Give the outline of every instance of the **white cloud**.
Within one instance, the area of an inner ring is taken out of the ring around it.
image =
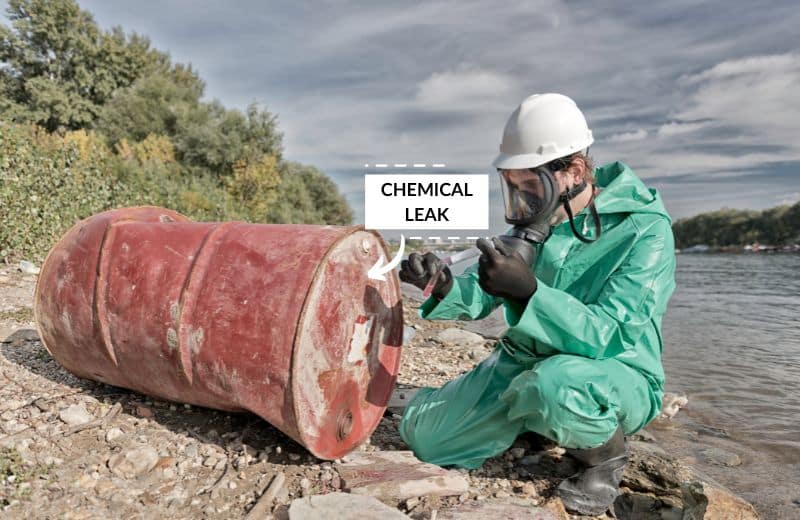
[[[763,56],[725,61],[690,78],[690,83],[696,88],[687,107],[676,114],[681,119],[710,120],[710,128],[735,127],[743,134],[749,136],[751,144],[784,145],[792,152],[782,159],[800,159],[800,142],[797,138],[798,126],[800,119],[800,54],[791,53],[771,56]]]
[[[482,109],[486,103],[495,104],[497,100],[503,98],[517,90],[517,82],[509,76],[491,71],[474,68],[461,67],[457,70],[438,72],[432,74],[419,83],[416,98],[421,104],[440,109],[454,109],[474,112],[477,109]]]
[[[671,122],[661,125],[656,132],[658,140],[643,140],[634,148],[624,148],[625,139],[608,139],[622,144],[618,149],[639,166],[639,172],[648,175],[722,175],[726,170],[763,169],[772,163],[800,161],[800,142],[797,138],[800,127],[800,97],[797,93],[800,82],[800,54],[791,53],[769,56],[760,56],[722,61],[680,81],[675,110],[670,112]]]
[[[699,73],[685,76],[681,79],[687,83],[698,83],[704,81],[726,79],[737,77],[757,75],[770,71],[782,71],[796,69],[800,63],[800,55],[793,53],[785,53],[787,54],[754,56],[738,59],[724,61]]]
[[[689,122],[685,123],[672,121],[672,122],[667,123],[660,126],[657,131],[657,136],[664,137],[689,133],[699,130],[707,126],[707,123],[703,122]]]
[[[634,131],[628,132],[619,133],[610,135],[605,141],[612,142],[621,142],[638,141],[644,139],[648,136],[647,130],[641,128]]]

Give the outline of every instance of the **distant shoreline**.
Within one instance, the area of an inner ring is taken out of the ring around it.
[[[766,254],[800,254],[800,245],[796,244],[783,246],[771,246],[754,244],[745,246],[726,246],[714,247],[703,245],[697,245],[682,249],[675,249],[675,254],[742,254],[753,255],[757,254],[761,255]]]

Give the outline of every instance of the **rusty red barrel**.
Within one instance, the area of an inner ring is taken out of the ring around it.
[[[380,235],[355,227],[193,222],[174,212],[154,206],[110,210],[77,223],[53,248],[42,266],[35,297],[35,315],[44,345],[58,362],[75,374],[166,399],[232,411],[248,410],[262,417],[323,459],[339,458],[372,434],[384,411],[397,374],[402,338],[402,311],[398,278],[390,272],[384,281],[369,279],[367,272],[381,256],[390,257]]]

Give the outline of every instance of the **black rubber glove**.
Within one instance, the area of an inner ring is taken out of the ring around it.
[[[486,293],[513,301],[524,306],[537,289],[537,280],[529,267],[519,254],[516,253],[494,236],[491,243],[485,239],[479,239],[476,244],[483,254],[479,257],[479,284]]]
[[[416,286],[423,291],[431,279],[433,273],[438,273],[438,279],[432,291],[432,295],[441,301],[449,292],[453,285],[453,280],[449,267],[443,264],[441,260],[434,254],[429,252],[423,256],[418,253],[411,253],[407,260],[402,261],[399,276],[401,281],[409,283]]]

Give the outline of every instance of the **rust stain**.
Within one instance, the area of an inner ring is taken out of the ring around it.
[[[178,336],[176,330],[171,327],[167,329],[166,339],[167,343],[170,349],[174,351],[178,348]]]

